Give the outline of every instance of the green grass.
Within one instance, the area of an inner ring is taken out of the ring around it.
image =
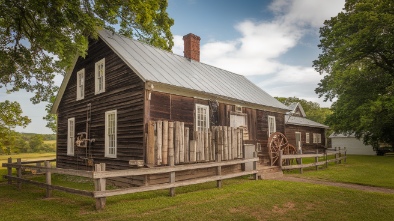
[[[0,182],[4,181],[3,175],[6,175],[7,173],[7,169],[3,167],[2,166],[3,163],[7,163],[9,158],[11,157],[13,162],[16,162],[17,158],[21,158],[23,163],[23,161],[29,161],[37,159],[51,159],[56,158],[56,153],[52,152],[54,153],[26,153],[18,154],[4,155],[0,155]],[[15,168],[13,171],[15,172]]]
[[[23,162],[24,161],[27,161],[37,159],[48,158],[48,159],[57,157],[55,152],[51,152],[49,153],[24,153],[18,154],[4,155],[0,155],[0,164],[2,163],[6,163],[9,157],[10,159],[10,156],[13,160],[13,162],[15,162],[17,158],[21,158]]]
[[[46,144],[51,144],[49,145],[54,144],[55,145],[56,144],[56,140],[44,140],[43,143]]]
[[[221,189],[216,188],[214,182],[177,188],[175,197],[168,197],[168,190],[155,191],[111,197],[107,198],[106,210],[96,212],[94,199],[55,191],[53,197],[49,199],[44,198],[45,190],[24,183],[21,190],[0,181],[0,203],[1,213],[0,220],[138,220],[301,220],[391,220],[394,216],[394,194],[375,193],[322,185],[272,180],[249,180],[246,176],[234,179],[225,180]],[[328,169],[317,171],[310,170],[298,176],[365,184],[379,177],[374,183],[378,186],[385,186],[392,182],[392,174],[391,169],[394,161],[392,157],[381,157],[349,156],[346,164],[330,164]],[[91,181],[63,175],[53,175],[53,183],[81,189],[92,190],[93,186]],[[43,181],[43,176],[36,176],[36,179]],[[387,187],[393,188],[394,183]]]
[[[394,178],[393,173],[394,157],[374,156],[348,155],[346,163],[338,164],[330,163],[327,169],[324,166],[322,170],[314,171],[315,167],[304,169],[304,174],[297,175],[298,170],[296,170],[286,173],[290,173],[296,176],[333,181],[338,182],[352,183],[364,185],[383,187],[394,189]]]

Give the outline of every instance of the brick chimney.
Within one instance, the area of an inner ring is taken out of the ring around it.
[[[184,44],[184,57],[189,58],[187,59],[192,59],[199,62],[200,60],[200,37],[191,33],[187,34],[188,35],[183,36]]]

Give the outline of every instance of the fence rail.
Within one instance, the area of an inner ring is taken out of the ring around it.
[[[175,196],[175,188],[178,187],[214,181],[218,182],[216,187],[220,188],[222,184],[222,180],[247,175],[254,175],[254,179],[257,179],[257,174],[256,165],[259,160],[254,152],[254,157],[247,159],[245,158],[225,161],[221,161],[222,158],[220,154],[216,154],[216,162],[199,163],[184,165],[174,165],[174,161],[170,159],[170,166],[166,166],[155,168],[147,168],[120,170],[106,171],[106,165],[103,163],[95,165],[95,171],[85,171],[57,168],[52,168],[49,161],[34,161],[22,162],[21,159],[17,159],[17,162],[12,162],[12,158],[8,158],[8,162],[1,165],[8,168],[8,173],[4,177],[8,180],[8,184],[12,184],[14,180],[20,189],[23,183],[29,183],[46,189],[46,197],[52,197],[52,190],[57,190],[80,195],[91,197],[96,199],[96,209],[101,209],[105,208],[106,201],[106,197],[134,193],[155,190],[166,189],[170,189],[170,196]],[[170,174],[168,183],[143,186],[110,190],[106,190],[106,179],[109,178],[130,176],[151,175],[154,174]],[[56,185],[52,185],[52,174],[63,174],[84,177],[92,179],[95,187],[94,191],[89,191],[70,188]],[[204,169],[206,168],[216,168],[216,175],[188,180],[176,181],[176,172],[190,170]],[[45,174],[46,179],[45,183],[30,180],[22,177],[22,168],[36,169]],[[244,164],[253,164],[251,169],[228,174],[222,174],[222,167],[232,165],[244,165],[243,168],[247,168]],[[27,165],[34,163],[44,163],[44,166],[32,165]],[[16,168],[16,177],[12,173],[12,168]]]
[[[342,163],[342,159],[346,164],[346,157],[347,159],[346,151],[346,147],[343,149],[335,147],[334,149],[326,149],[324,153],[318,153],[317,149],[315,154],[304,154],[284,155],[282,150],[280,153],[279,158],[279,165],[282,170],[287,169],[300,169],[300,173],[303,173],[303,168],[312,167],[316,167],[316,170],[318,170],[318,167],[324,165],[327,167],[330,162]],[[302,159],[304,158],[315,158],[315,162],[307,164],[303,164]],[[283,161],[284,162],[291,160],[292,159],[296,159],[297,161],[297,165],[283,165]],[[324,161],[319,161],[319,157],[324,157]],[[328,156],[332,156],[333,154],[335,157],[331,159],[328,159]]]

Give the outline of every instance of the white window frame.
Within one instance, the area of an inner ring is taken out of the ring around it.
[[[239,128],[237,127],[242,127],[246,128],[247,126],[247,120],[246,116],[248,116],[245,114],[230,114],[230,127]]]
[[[295,141],[298,141],[297,140],[297,135],[299,135],[299,139],[300,137],[299,143],[296,142],[296,148],[298,150],[302,149],[302,133],[300,132],[295,132]]]
[[[109,111],[106,111],[105,114],[105,157],[112,158],[116,158],[117,154],[117,110],[113,110]],[[114,121],[113,128],[110,128],[110,119],[113,115],[113,119]],[[113,140],[110,139],[112,138]]]
[[[210,125],[209,118],[209,107],[208,105],[196,104],[195,105],[195,130],[197,131],[201,131],[201,129],[208,129]],[[205,121],[206,122],[206,126],[207,127],[203,128],[197,124],[201,121]],[[205,111],[205,118],[203,114],[204,113],[199,113],[199,110],[202,109]],[[201,117],[206,119],[200,119]]]
[[[75,118],[69,118],[68,121],[67,138],[67,155],[72,156],[74,156],[75,140]]]
[[[77,96],[76,100],[80,100],[84,99],[85,85],[85,69],[81,69],[81,70],[77,72]]]
[[[272,133],[276,132],[276,123],[275,116],[268,116],[268,135],[269,137]]]
[[[95,63],[95,94],[97,94],[105,92],[105,58],[104,58],[99,61]],[[102,76],[99,74],[102,73]],[[100,87],[101,84],[101,89]]]
[[[315,133],[313,133],[313,143],[321,143],[321,134]]]
[[[310,137],[309,133],[306,133],[306,140],[305,138],[306,142],[306,143],[310,143]]]
[[[245,140],[249,140],[249,136],[247,124],[247,114],[241,113],[231,113],[230,116],[230,127],[239,128],[240,126],[243,130],[243,139]]]

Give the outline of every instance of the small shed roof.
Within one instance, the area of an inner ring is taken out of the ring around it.
[[[355,134],[353,133],[347,134],[341,133],[337,133],[333,132],[329,137],[330,138],[355,138]]]
[[[314,127],[323,128],[330,128],[327,126],[314,121],[308,119],[304,117],[292,116],[288,114],[286,115],[285,116],[285,124],[297,125],[302,126]]]
[[[301,113],[302,116],[305,117],[306,117],[305,111],[304,110],[302,106],[299,102],[295,102],[293,103],[288,106],[291,111],[288,113],[293,114],[296,112],[297,107],[299,107],[299,109]]]

